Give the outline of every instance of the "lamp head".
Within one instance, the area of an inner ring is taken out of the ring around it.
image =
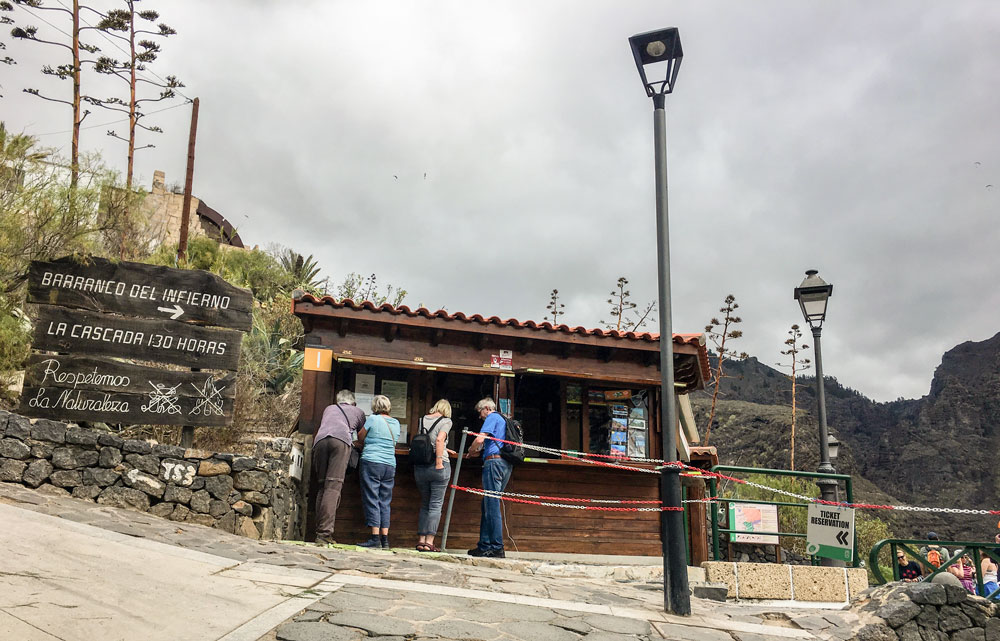
[[[683,55],[678,29],[673,27],[634,35],[628,39],[642,81],[648,97],[672,93]]]
[[[840,442],[833,434],[829,434],[827,438],[828,455],[831,460],[837,458],[839,450]]]
[[[794,291],[794,297],[799,303],[804,319],[814,329],[821,328],[825,318],[828,299],[832,294],[833,285],[828,284],[819,277],[817,270],[806,270],[806,277]]]

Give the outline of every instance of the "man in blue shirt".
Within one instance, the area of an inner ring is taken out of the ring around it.
[[[484,398],[476,404],[475,408],[484,423],[479,435],[469,448],[469,455],[475,455],[482,451],[483,461],[482,486],[485,491],[503,492],[510,479],[512,466],[500,456],[500,442],[485,438],[487,434],[498,439],[506,439],[506,420],[497,410],[496,405],[492,398]],[[481,505],[481,514],[480,537],[477,547],[468,552],[469,556],[482,557],[504,558],[501,505],[499,498],[483,497]]]

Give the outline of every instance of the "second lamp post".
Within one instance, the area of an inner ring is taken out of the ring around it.
[[[817,270],[806,270],[806,277],[794,291],[794,297],[799,303],[804,319],[810,326],[814,342],[814,354],[816,370],[816,387],[818,411],[820,458],[820,464],[816,472],[835,475],[836,471],[831,462],[830,443],[827,424],[821,344],[821,334],[828,301],[834,287],[819,278]],[[817,481],[821,494],[821,498],[826,501],[838,501],[838,487],[836,479],[822,478]],[[830,559],[823,559],[823,565],[834,565],[837,563]]]

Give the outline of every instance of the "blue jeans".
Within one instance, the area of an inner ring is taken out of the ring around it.
[[[373,462],[362,459],[360,463],[360,481],[362,493],[362,501],[366,525],[370,527],[389,528],[390,522],[390,505],[394,484],[395,466]]]
[[[481,505],[481,515],[480,536],[478,547],[482,550],[503,550],[502,514],[500,500],[496,498],[483,497]],[[503,492],[511,478],[512,466],[503,459],[492,459],[484,462],[482,477],[483,490]]]
[[[437,470],[434,464],[414,466],[415,481],[421,497],[421,505],[418,518],[418,535],[436,535],[441,515],[443,500],[450,481],[451,471],[450,462],[445,462],[443,469]]]

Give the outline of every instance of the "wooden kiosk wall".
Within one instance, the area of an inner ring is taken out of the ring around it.
[[[659,512],[605,512],[536,506],[505,501],[505,549],[522,551],[589,554],[660,555]],[[528,462],[516,467],[506,491],[557,496],[587,496],[595,498],[620,498],[619,493],[626,490],[630,498],[658,499],[658,475],[609,470],[585,469],[569,464]],[[393,547],[413,547],[417,540],[417,520],[420,498],[413,481],[413,471],[405,456],[397,456],[396,484],[391,505],[390,541]],[[474,548],[478,540],[480,519],[480,496],[457,492],[448,541],[450,551]],[[357,473],[351,473],[345,481],[344,492],[337,519],[335,540],[344,543],[360,542],[367,538],[369,531],[364,524]],[[481,462],[464,460],[459,485],[481,488]],[[438,537],[443,533],[444,519],[443,512]]]

